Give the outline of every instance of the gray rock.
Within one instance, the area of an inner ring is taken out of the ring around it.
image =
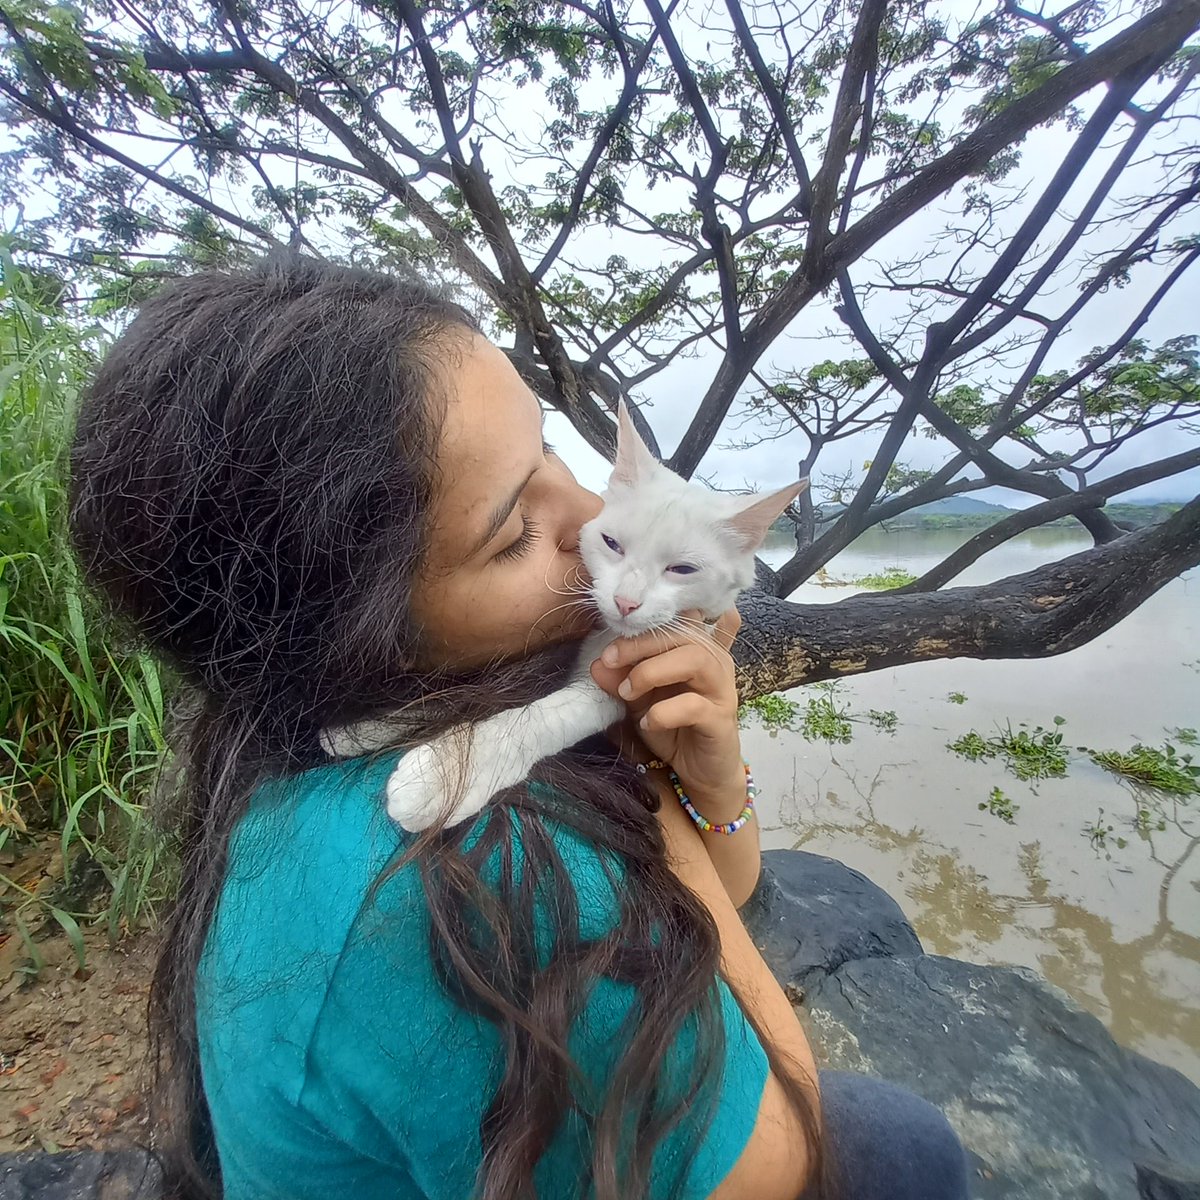
[[[1101,1023],[1040,977],[1024,969],[979,966],[925,953],[897,903],[864,876],[831,859],[798,851],[765,853],[762,881],[741,915],[779,981],[804,1000],[803,1015],[823,1064],[882,1077],[906,1087],[941,1107],[961,1137],[975,1166],[971,1195],[981,1200],[1200,1200],[1200,1091],[1179,1073],[1116,1045]],[[153,1200],[160,1195],[157,1172],[140,1151],[0,1155],[0,1200]]]
[[[972,1195],[981,1199],[1179,1200],[1193,1196],[1198,1159],[1192,1156],[1200,1134],[1200,1092],[1178,1074],[1119,1048],[1099,1021],[1034,973],[1023,969],[980,966],[936,956],[890,959],[879,957],[847,962],[830,975],[811,979],[804,1012],[820,1058],[830,1066],[872,1074],[905,1086],[941,1108],[971,1153],[976,1168]]]
[[[1200,1169],[1157,1158],[1149,1158],[1137,1164],[1138,1185],[1142,1200],[1200,1200]]]
[[[146,1152],[135,1149],[68,1152],[51,1154],[36,1152],[0,1154],[0,1200],[156,1200],[161,1194],[159,1171]]]
[[[740,911],[751,936],[781,984],[803,990],[818,976],[835,970],[847,961],[883,956],[910,956],[923,954],[921,943],[897,903],[884,891],[860,873],[831,858],[800,851],[779,850],[765,852],[759,886]]]
[[[1200,1171],[1200,1090],[1178,1071],[1133,1052],[1126,1051],[1127,1071],[1126,1075],[1135,1141],[1139,1146],[1147,1163],[1153,1160],[1192,1165]]]

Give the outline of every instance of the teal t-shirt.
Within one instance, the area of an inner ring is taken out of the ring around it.
[[[352,1196],[357,1200],[469,1200],[481,1159],[479,1125],[502,1075],[505,1054],[494,1024],[457,1006],[436,981],[429,945],[429,916],[416,866],[405,866],[369,899],[368,888],[407,837],[386,818],[382,788],[396,760],[361,760],[325,765],[259,788],[231,838],[227,874],[200,965],[196,993],[202,1078],[214,1125],[226,1200],[321,1200]],[[716,1113],[708,1135],[686,1169],[686,1200],[707,1197],[733,1167],[754,1126],[768,1067],[763,1049],[724,982],[718,981],[728,1046]],[[571,1051],[588,1081],[600,1089],[617,1060],[622,1023],[637,1004],[633,986],[603,977],[597,981],[571,1030]],[[596,848],[565,826],[551,825],[552,836],[579,894],[582,937],[601,937],[617,924],[620,865],[610,856],[611,879]],[[534,1170],[537,1193],[552,1200],[576,1197],[591,1154],[582,1120],[570,1113]],[[663,1196],[679,1171],[687,1130],[678,1127],[656,1151],[651,1196]],[[668,1078],[685,1080],[695,1022],[684,1025],[668,1057]],[[519,856],[519,825],[514,817],[514,849]]]

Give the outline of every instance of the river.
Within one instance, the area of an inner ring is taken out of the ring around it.
[[[898,899],[928,951],[988,963],[1023,965],[1037,970],[1103,1021],[1118,1041],[1200,1079],[1200,797],[1184,802],[1125,783],[1073,748],[1067,777],[1025,784],[996,761],[970,762],[952,753],[946,744],[973,729],[988,738],[1010,723],[1050,728],[1061,715],[1066,746],[1127,750],[1136,742],[1161,746],[1175,727],[1200,729],[1200,570],[1167,585],[1125,620],[1087,645],[1056,658],[1006,661],[947,660],[915,664],[843,680],[836,699],[857,715],[848,745],[809,741],[793,731],[768,732],[753,718],[742,739],[760,787],[759,814],[764,848],[794,847],[832,856],[861,871]],[[919,575],[972,535],[971,530],[873,530],[828,564],[831,578],[851,579],[898,565]],[[954,583],[981,583],[1020,572],[1089,547],[1088,537],[1071,529],[1041,529],[1014,539],[977,562]],[[791,597],[806,603],[834,603],[853,592],[809,583]],[[998,786],[1016,807],[1012,825],[978,808]],[[864,716],[870,710],[894,710],[899,722],[893,733],[875,727]],[[786,561],[788,539],[771,539],[763,555],[774,566]],[[1086,831],[1097,824],[1114,827],[1100,844]],[[1149,829],[1135,827],[1139,806],[1150,810]],[[801,688],[787,694],[804,704],[815,690]]]

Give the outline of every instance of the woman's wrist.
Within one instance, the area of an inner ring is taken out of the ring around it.
[[[690,802],[704,818],[716,826],[735,821],[745,808],[748,794],[744,770],[740,764],[736,781],[714,788],[690,787],[684,782]]]
[[[685,810],[675,793],[666,772],[655,772],[659,777],[655,782],[662,800],[659,821],[673,828],[690,830],[689,838],[702,848],[716,870],[728,895],[736,907],[740,907],[752,894],[760,878],[761,856],[758,823],[753,817],[732,835],[713,832],[705,832]],[[730,820],[737,820],[741,807]],[[743,789],[741,806],[745,804],[745,793]],[[725,824],[714,820],[713,824]]]

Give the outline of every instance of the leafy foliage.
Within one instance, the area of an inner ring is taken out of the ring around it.
[[[141,803],[156,783],[166,750],[162,732],[170,683],[146,655],[120,651],[104,633],[104,622],[80,587],[64,538],[65,500],[60,462],[75,397],[107,338],[99,327],[77,328],[45,301],[5,250],[0,250],[0,648],[4,666],[0,696],[0,742],[6,767],[0,773],[0,847],[57,831],[68,872],[74,863],[95,862],[106,875],[110,890],[105,915],[112,935],[140,917],[165,890],[172,865],[160,841],[143,818]],[[68,931],[87,914],[71,911],[10,881],[0,894],[5,910],[27,925],[32,910],[41,910]]]
[[[873,726],[885,732],[894,733],[898,726],[898,714],[893,710],[873,710],[868,711],[868,719]]]
[[[1013,803],[1011,799],[998,787],[993,787],[987,801],[979,803],[978,808],[982,811],[987,811],[1001,820],[1010,825],[1015,822],[1015,816],[1021,807]]]
[[[1188,28],[1159,9],[1143,18],[1160,30],[1154,60],[1103,2],[1068,7],[1050,17],[997,1],[967,18],[910,0],[754,15],[677,4],[668,19],[629,0],[589,8],[554,0],[450,0],[420,11],[362,0],[319,14],[295,0],[257,8],[222,4],[218,16],[176,0],[137,0],[117,14],[103,1],[4,0],[0,84],[14,145],[0,157],[0,200],[14,205],[38,197],[19,233],[30,265],[57,267],[105,318],[139,303],[165,275],[289,247],[441,278],[487,310],[491,331],[520,345],[519,367],[544,401],[561,409],[595,448],[610,448],[612,396],[644,396],[657,374],[706,347],[723,347],[673,461],[690,474],[726,416],[745,423],[744,445],[798,431],[807,441],[806,473],[836,441],[869,434],[880,443],[860,480],[829,471],[820,486],[843,510],[823,533],[806,497],[797,505],[797,555],[777,576],[784,595],[826,563],[850,535],[927,500],[974,486],[963,466],[1043,500],[1068,489],[1057,471],[1072,471],[1077,487],[1128,438],[1169,421],[1183,426],[1197,414],[1195,341],[1177,337],[1155,348],[1127,333],[1071,372],[1042,367],[1079,308],[1141,275],[1183,270],[1200,252],[1183,225],[1197,198],[1170,145],[1152,151],[1164,183],[1123,221],[1122,170],[1111,170],[1081,202],[1079,225],[1051,234],[1047,223],[1063,199],[1042,202],[1016,249],[1005,214],[1022,203],[1025,138],[1049,126],[1075,136],[1060,175],[1082,181],[1096,144],[1084,122],[1100,120],[1125,162],[1190,99]],[[779,338],[835,288],[844,332],[806,361],[774,352]],[[942,469],[915,468],[896,457],[908,434],[920,430],[947,447]],[[885,235],[936,202],[946,219],[928,248]],[[1088,61],[1103,42],[1112,112],[1085,112]],[[865,303],[881,290],[903,299],[908,314],[893,328],[870,328]],[[1076,278],[1081,300],[1054,316],[1060,277]],[[1138,127],[1119,124],[1137,102]]]
[[[859,577],[852,581],[854,586],[875,591],[885,591],[905,586],[914,582],[917,577],[909,571],[897,565],[887,568],[880,572]]]
[[[1055,729],[1049,730],[1037,725],[1031,731],[1022,722],[1014,732],[1010,722],[998,735],[986,739],[973,730],[948,745],[953,752],[972,761],[1001,758],[1006,766],[1018,779],[1031,780],[1063,776],[1067,773],[1068,757],[1062,746],[1063,736],[1060,728],[1065,722],[1063,718],[1057,716],[1054,720]]]
[[[798,703],[778,693],[768,693],[750,699],[740,705],[738,712],[739,721],[745,723],[751,715],[757,716],[763,725],[769,729],[791,728],[800,708]]]
[[[821,694],[816,697],[809,699],[801,718],[800,732],[807,740],[814,741],[820,740],[835,743],[849,743],[853,736],[848,710],[837,702],[836,686],[823,684],[818,686]]]
[[[1090,751],[1092,759],[1106,769],[1143,785],[1184,797],[1200,794],[1200,764],[1194,763],[1191,754],[1178,752],[1169,741],[1160,748],[1137,744],[1126,752],[1112,750]]]

